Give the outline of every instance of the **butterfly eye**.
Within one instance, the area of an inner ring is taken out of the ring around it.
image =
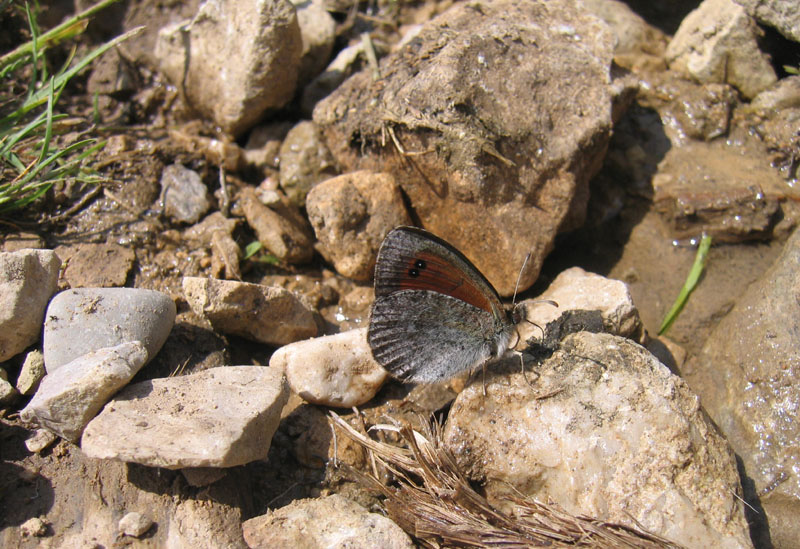
[[[414,266],[408,271],[409,276],[415,278],[419,276],[421,270],[425,269],[426,265],[426,261],[418,259],[414,262]]]

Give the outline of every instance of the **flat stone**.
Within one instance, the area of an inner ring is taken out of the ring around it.
[[[687,547],[752,548],[742,500],[735,454],[700,407],[699,399],[682,379],[674,375],[643,348],[629,340],[612,335],[581,332],[567,337],[560,351],[535,367],[537,378],[528,373],[529,383],[520,372],[518,359],[511,357],[487,373],[485,395],[480,378],[475,380],[453,402],[444,431],[444,442],[462,470],[483,486],[488,498],[518,492],[541,501],[553,500],[569,512],[643,528]]]
[[[132,341],[141,341],[147,349],[148,361],[157,354],[171,331],[176,313],[175,304],[167,295],[157,291],[134,288],[81,288],[64,291],[55,296],[48,307],[44,326],[43,347],[46,370],[51,373],[61,366],[91,351]]]
[[[42,352],[35,348],[27,354],[24,360],[18,377],[16,383],[16,388],[19,393],[23,395],[30,395],[34,393],[38,387],[41,380],[44,376],[46,372],[44,364],[44,358]]]
[[[557,0],[524,2],[500,1],[482,4],[480,10],[470,3],[458,3],[425,25],[414,38],[379,61],[380,79],[374,80],[369,69],[356,74],[315,106],[313,120],[321,127],[326,143],[343,172],[365,169],[393,174],[423,227],[448,241],[471,259],[502,296],[513,294],[523,260],[530,251],[532,256],[521,276],[520,291],[532,286],[558,232],[580,226],[585,218],[589,181],[599,169],[610,138],[612,106],[618,91],[611,69],[615,39],[606,24],[572,2]]]
[[[247,366],[228,366],[209,369],[197,374],[157,379],[130,385],[108,404],[87,427],[81,440],[81,448],[87,456],[94,458],[113,459],[170,469],[193,467],[231,467],[266,458],[271,440],[280,419],[280,412],[289,397],[283,373],[267,367]]]
[[[264,515],[247,520],[242,525],[245,540],[251,549],[270,549],[276,547],[292,547],[306,549],[325,547],[355,548],[362,547],[380,547],[386,549],[411,549],[415,546],[409,537],[399,526],[383,515],[369,512],[366,508],[335,493],[325,498],[297,500],[282,508]]]
[[[27,249],[14,252],[0,252],[0,303],[4,304],[0,311],[0,363],[21,352],[38,340],[48,301],[56,290],[61,262],[53,251]]]
[[[372,278],[378,250],[387,233],[399,225],[411,225],[411,219],[405,207],[399,188],[390,174],[358,171],[329,179],[316,186],[308,193],[306,207],[309,218],[319,242],[317,248],[326,260],[333,264],[337,271],[344,276],[357,280],[366,281]]]
[[[25,445],[28,450],[33,453],[39,453],[48,447],[59,438],[55,433],[54,433],[47,429],[37,429],[32,436],[25,440]]]
[[[38,425],[72,442],[77,441],[87,423],[95,416],[114,393],[127,384],[145,363],[148,357],[146,347],[139,340],[90,352],[62,366],[45,376],[33,398],[20,413],[20,417],[25,423]]]
[[[111,243],[100,243],[98,244],[82,244],[66,247],[59,247],[56,251],[66,265],[64,275],[71,288],[92,287],[119,287],[125,285],[135,260],[135,252],[130,248]]]
[[[768,56],[760,51],[757,41],[760,35],[757,25],[741,6],[730,0],[704,0],[699,7],[686,16],[668,46],[666,56],[670,68],[680,72],[701,83],[713,82],[730,84],[739,89],[746,98],[752,98],[776,81],[777,77]]]
[[[130,512],[121,518],[118,524],[118,528],[120,533],[126,536],[137,538],[141,537],[144,534],[151,528],[153,521],[148,517],[137,512]]]
[[[183,288],[186,299],[195,313],[206,318],[218,332],[238,335],[252,340],[275,345],[282,345],[315,336],[318,330],[313,311],[299,298],[293,293],[283,288],[263,286],[258,284],[193,277],[183,277]]]
[[[283,0],[237,0],[228,2],[204,2],[193,19],[161,28],[156,46],[156,56],[161,69],[173,83],[180,88],[190,104],[233,136],[239,136],[261,118],[267,109],[281,107],[292,98],[297,81],[303,42],[295,11],[290,2]]]
[[[366,328],[363,328],[293,343],[282,347],[273,354],[270,360],[270,367],[285,371],[290,389],[309,403],[348,408],[360,405],[372,399],[388,377],[388,373],[374,360],[366,340]]]

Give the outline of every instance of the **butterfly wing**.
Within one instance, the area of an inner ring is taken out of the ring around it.
[[[375,359],[395,377],[416,382],[436,382],[451,378],[458,373],[483,363],[494,356],[498,351],[493,337],[495,333],[495,323],[492,315],[459,299],[435,292],[420,290],[403,290],[377,299],[373,307],[368,334],[368,342]]]
[[[376,299],[403,290],[425,290],[442,293],[470,304],[502,319],[505,315],[498,293],[472,263],[460,252],[443,240],[428,232],[414,227],[398,227],[389,233],[382,244],[378,254],[375,273],[375,291]]]
[[[389,232],[380,249],[376,265],[375,280],[376,299],[372,310],[368,332],[368,341],[376,360],[394,375],[407,380],[428,382],[444,380],[463,370],[476,366],[504,352],[514,326],[503,309],[497,292],[469,260],[449,244],[424,230],[410,227],[401,227]]]

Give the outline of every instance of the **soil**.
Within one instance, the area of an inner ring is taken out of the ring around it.
[[[158,180],[164,167],[177,162],[197,172],[214,195],[212,211],[226,208],[220,188],[220,157],[210,145],[212,139],[227,140],[206,122],[193,118],[170,86],[146,66],[126,64],[138,83],[131,93],[99,96],[96,113],[86,74],[72,81],[61,98],[61,107],[81,122],[59,139],[65,144],[89,130],[110,142],[96,157],[96,168],[106,181],[98,188],[57,187],[32,208],[0,225],[6,251],[27,238],[57,251],[67,265],[61,280],[62,287],[110,283],[162,291],[178,303],[177,322],[162,351],[132,382],[231,364],[267,364],[274,349],[242,339],[218,334],[190,310],[181,292],[183,276],[214,276],[211,249],[191,243],[185,234],[187,227],[173,223],[160,212]],[[77,446],[61,440],[39,454],[31,454],[23,444],[32,433],[20,425],[16,412],[25,404],[22,400],[0,418],[0,499],[0,545],[7,547],[68,546],[83,528],[83,539],[109,540],[101,524],[115,523],[128,511],[147,512],[156,525],[140,539],[117,537],[114,546],[156,547],[165,544],[163,525],[206,517],[207,539],[226,546],[242,546],[240,522],[298,499],[337,491],[371,507],[377,495],[365,490],[327,462],[330,437],[326,409],[291,400],[266,460],[228,470],[226,476],[210,486],[193,487],[180,472],[85,458]],[[628,282],[649,333],[653,333],[677,294],[694,259],[695,248],[670,237],[648,198],[617,186],[623,204],[609,219],[599,215],[585,228],[560,237],[535,286],[522,297],[534,297],[564,268],[574,265]],[[705,277],[669,335],[692,354],[743,289],[768,267],[781,248],[780,240],[761,240],[712,248]],[[338,277],[318,255],[304,267],[271,264],[254,258],[241,263],[243,281],[280,285],[307,295],[319,306],[329,333],[364,324],[368,318],[369,286]],[[454,393],[445,387],[413,388],[390,382],[362,412],[377,422],[384,413],[414,422],[445,406]],[[225,171],[229,195],[242,185],[258,185],[265,176],[246,171]],[[44,538],[20,535],[19,526],[32,517],[41,517],[48,526]],[[233,236],[242,248],[257,239],[245,223],[240,223]],[[364,459],[355,448],[338,448],[342,460],[357,464]],[[300,121],[299,106],[291,105],[276,115],[284,121]],[[404,6],[406,21],[433,7]],[[608,165],[595,180],[614,179],[613,167]],[[111,253],[113,261],[98,260],[98,244]],[[13,376],[20,366],[20,356],[5,365]],[[24,26],[20,18],[5,21]]]

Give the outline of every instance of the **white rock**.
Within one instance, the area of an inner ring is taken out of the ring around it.
[[[85,430],[81,442],[84,453],[93,458],[114,459],[170,469],[193,467],[231,467],[266,458],[271,439],[279,423],[281,410],[288,399],[288,390],[282,373],[272,368],[251,366],[230,366],[209,369],[197,374],[152,380],[129,386],[107,405]]]
[[[699,398],[676,376],[639,345],[619,336],[582,332],[566,337],[561,350],[535,368],[539,376],[528,375],[530,385],[519,372],[519,363],[512,359],[497,366],[509,368],[510,374],[487,376],[485,397],[480,380],[475,380],[453,402],[444,433],[445,444],[472,479],[483,484],[489,497],[509,493],[510,487],[544,502],[551,498],[569,512],[640,527],[688,547],[752,548],[745,516],[735,455],[700,406]]]
[[[699,7],[686,16],[667,48],[666,57],[671,69],[681,72],[701,83],[717,82],[730,84],[740,90],[745,97],[752,98],[775,82],[777,77],[766,55],[760,51],[757,42],[760,32],[755,22],[742,7],[731,0],[704,0]]]
[[[66,364],[44,377],[34,397],[20,413],[21,419],[28,423],[37,424],[70,441],[77,441],[86,425],[112,396],[132,378],[146,362],[148,357],[147,350],[141,342],[135,341],[112,347],[93,351]]]
[[[366,340],[366,327],[341,333],[298,342],[282,347],[273,354],[270,360],[271,367],[285,371],[290,388],[297,394],[308,402],[330,406],[349,407],[360,405],[372,399],[389,375],[373,358]]]
[[[14,252],[0,253],[0,301],[3,305],[0,309],[0,363],[19,353],[38,340],[48,300],[56,290],[60,265],[60,261],[53,251],[27,249]]]
[[[34,393],[45,374],[44,359],[42,352],[35,348],[25,356],[16,384],[16,388],[20,394],[26,395],[30,395]]]
[[[313,311],[299,298],[291,292],[283,288],[233,281],[226,281],[197,277],[183,277],[183,288],[187,301],[195,313],[206,318],[215,329],[223,333],[238,335],[252,340],[275,345],[282,345],[317,335],[317,326]]]
[[[141,536],[149,530],[153,523],[151,519],[137,512],[129,512],[119,521],[118,526],[119,532],[124,535],[137,538]]]
[[[25,445],[28,450],[33,453],[39,453],[57,440],[58,436],[46,429],[37,429],[34,434],[25,441]]]
[[[32,517],[20,525],[20,530],[23,536],[44,537],[47,533],[48,525],[45,521],[38,517]]]
[[[291,99],[296,85],[302,48],[302,39],[294,8],[287,0],[233,0],[224,2],[209,0],[202,3],[194,19],[162,28],[156,44],[156,55],[162,70],[173,83],[180,87],[192,106],[214,121],[230,134],[238,136],[259,120],[267,109],[281,107]]]
[[[146,346],[150,360],[156,355],[167,338],[172,328],[176,313],[175,304],[167,295],[157,291],[134,288],[79,288],[62,292],[55,296],[48,307],[44,330],[43,343],[45,366],[49,373],[80,356],[95,350],[113,346],[132,341],[140,341]]]
[[[524,341],[531,337],[541,336],[541,331],[530,322],[542,327],[558,318],[566,311],[577,310],[600,311],[606,332],[638,340],[642,333],[643,327],[638,313],[626,284],[618,280],[610,279],[584,270],[578,267],[574,267],[561,272],[547,289],[537,299],[525,301],[528,322],[523,322],[518,325],[520,339]],[[535,302],[543,299],[555,301],[559,307],[546,303]]]
[[[9,404],[15,400],[18,395],[17,391],[12,384],[8,382],[8,376],[6,371],[2,368],[0,368],[0,404]]]
[[[251,549],[268,549],[280,547],[319,548],[327,547],[350,548],[372,547],[387,549],[410,549],[415,547],[406,533],[396,524],[385,516],[370,512],[362,506],[339,495],[335,494],[324,498],[299,500],[268,514],[245,521],[242,526],[245,541]]]

